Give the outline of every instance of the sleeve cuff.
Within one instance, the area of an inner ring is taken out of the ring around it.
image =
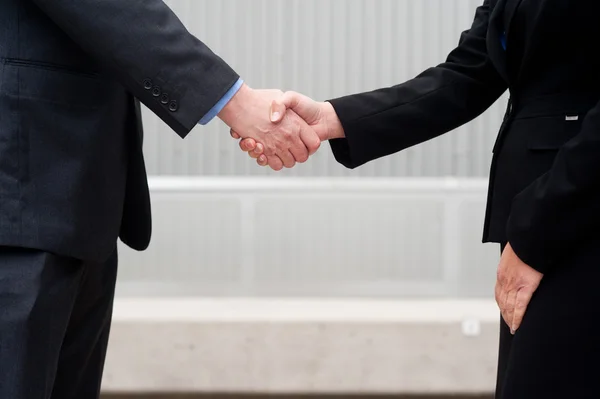
[[[218,115],[220,111],[224,108],[243,85],[244,81],[240,78],[215,105],[211,108],[207,114],[202,117],[198,124],[203,125],[207,124]]]
[[[525,217],[511,213],[507,222],[507,239],[516,255],[526,264],[541,273],[546,274],[551,268],[556,259],[554,251],[546,245],[544,245],[544,238],[542,237],[532,229],[530,221]]]

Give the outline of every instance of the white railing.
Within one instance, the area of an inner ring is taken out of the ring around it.
[[[329,179],[187,178],[155,177],[150,180],[153,201],[154,235],[150,249],[140,254],[122,247],[118,295],[127,296],[149,295],[228,296],[257,296],[439,298],[492,297],[498,250],[497,245],[481,244],[481,237],[487,182],[479,179]]]

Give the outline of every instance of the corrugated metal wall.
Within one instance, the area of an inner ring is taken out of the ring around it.
[[[253,296],[455,298],[492,298],[500,246],[496,244],[481,245],[481,237],[487,185],[485,179],[374,179],[328,178],[266,179],[245,177],[236,179],[153,177],[150,181],[153,203],[153,238],[150,248],[141,254],[121,246],[120,256],[119,295],[136,296]]]
[[[231,64],[253,88],[294,89],[321,100],[399,83],[444,60],[448,52],[457,44],[460,33],[470,26],[476,8],[483,0],[169,0],[169,4],[193,33]],[[324,146],[311,161],[294,169],[281,172],[277,176],[448,176],[481,177],[488,175],[492,144],[503,114],[504,101],[500,101],[479,119],[447,135],[393,156],[376,161],[354,171],[347,170],[335,162],[328,147]],[[199,127],[184,141],[153,115],[145,111],[146,134],[145,149],[150,173],[156,175],[265,175],[274,173],[259,167],[240,152],[224,124],[216,120],[207,127]]]

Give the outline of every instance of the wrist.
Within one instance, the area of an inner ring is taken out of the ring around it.
[[[243,112],[244,109],[251,100],[253,90],[248,86],[244,83],[238,91],[218,114],[217,116],[227,125],[231,128],[235,128],[236,121],[238,121],[240,116]]]
[[[333,106],[330,102],[323,102],[322,105],[323,112],[326,128],[326,137],[322,138],[322,141],[343,138],[345,138],[344,130],[341,122]]]

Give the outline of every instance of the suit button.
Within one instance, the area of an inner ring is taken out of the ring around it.
[[[160,101],[161,103],[167,105],[169,101],[169,97],[167,93],[163,93],[160,99]]]
[[[178,109],[178,105],[177,101],[173,100],[169,103],[169,110],[172,112],[176,112]]]
[[[149,90],[153,87],[152,82],[150,79],[145,79],[143,83],[144,87],[144,89]]]
[[[161,93],[161,90],[158,86],[154,86],[152,90],[152,95],[155,97],[159,97]]]

